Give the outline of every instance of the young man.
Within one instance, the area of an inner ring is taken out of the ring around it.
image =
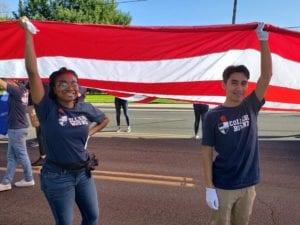
[[[246,97],[246,91],[248,86],[249,72],[247,68],[243,65],[227,67],[223,73],[223,87],[226,92],[226,98],[223,104],[209,111],[206,115],[203,128],[202,153],[204,180],[206,188],[206,200],[209,207],[213,209],[212,224],[221,225],[244,225],[248,224],[256,194],[255,190],[255,186],[260,180],[259,168],[258,149],[257,119],[258,113],[264,103],[264,96],[272,76],[272,62],[268,42],[268,32],[263,31],[264,24],[260,23],[256,30],[260,43],[261,53],[261,74],[257,82],[255,90]],[[214,160],[213,153],[215,151],[218,153]]]
[[[20,187],[24,187],[33,186],[35,183],[33,179],[32,169],[30,164],[30,160],[28,154],[26,146],[26,138],[28,133],[27,129],[29,125],[26,112],[27,108],[28,100],[28,92],[26,88],[20,85],[12,79],[5,79],[7,80],[0,79],[0,86],[9,93],[8,107],[8,139],[7,162],[7,166],[5,174],[0,184],[0,191],[4,191],[12,189],[11,184],[13,179],[18,162],[21,163],[24,173],[24,177],[22,180],[15,183],[15,186]]]

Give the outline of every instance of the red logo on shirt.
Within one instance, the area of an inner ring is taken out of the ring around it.
[[[222,122],[226,122],[227,120],[227,119],[225,115],[221,115],[219,118],[220,121]]]

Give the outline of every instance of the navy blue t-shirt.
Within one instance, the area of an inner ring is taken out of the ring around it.
[[[28,128],[29,124],[27,116],[28,96],[28,91],[25,87],[21,86],[16,86],[9,84],[7,84],[7,92],[9,93],[8,106],[9,106],[8,111],[8,129],[19,129]]]
[[[203,126],[203,135],[202,144],[214,147],[217,153],[217,155],[213,163],[213,183],[215,187],[223,189],[238,189],[254,185],[258,183],[260,179],[259,168],[258,143],[257,124],[257,118],[259,110],[264,103],[264,100],[260,102],[254,91],[243,100],[239,106],[235,107],[229,107],[219,106],[209,111],[206,115]]]
[[[76,163],[86,161],[88,157],[87,152],[85,149],[85,144],[87,140],[90,122],[94,122],[100,123],[105,119],[105,114],[101,111],[93,106],[89,103],[81,102],[76,103],[74,108],[70,109],[62,106],[56,101],[49,98],[46,94],[41,102],[35,108],[40,122],[44,140],[45,151],[48,159],[61,163]]]

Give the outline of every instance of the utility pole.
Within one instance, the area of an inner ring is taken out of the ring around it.
[[[237,1],[238,0],[234,0],[233,13],[232,20],[232,24],[235,24],[236,16]]]

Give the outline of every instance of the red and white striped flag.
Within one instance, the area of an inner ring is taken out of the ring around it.
[[[259,44],[255,30],[257,23],[230,25],[197,26],[191,27],[150,27],[116,26],[33,21],[33,24],[41,31],[34,36],[40,74],[44,78],[48,78],[51,73],[61,67],[66,67],[72,69],[78,73],[81,85],[94,88],[123,97],[133,96],[136,101],[144,102],[156,98],[163,98],[192,101],[198,101],[216,104],[224,102],[225,91],[221,88],[223,70],[229,65],[245,64],[250,71],[249,92],[253,89],[260,73],[260,59]],[[273,76],[266,97],[265,109],[289,111],[300,111],[300,33],[269,25],[265,28],[270,32],[269,40],[273,61]],[[24,63],[24,33],[15,20],[0,22],[0,77],[27,78]]]

